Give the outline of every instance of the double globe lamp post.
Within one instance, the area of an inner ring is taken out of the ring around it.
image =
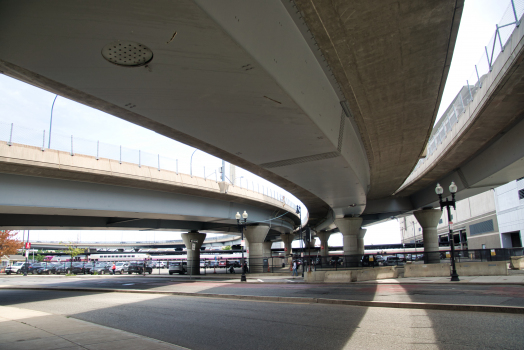
[[[452,200],[451,201],[446,198],[445,202],[442,200],[443,188],[438,183],[435,189],[436,194],[439,196],[439,201],[441,212],[445,206],[447,208],[448,220],[448,228],[449,232],[448,234],[448,238],[450,242],[451,250],[451,256],[452,268],[451,281],[459,281],[459,277],[456,271],[455,260],[454,240],[453,236],[453,232],[451,226],[452,223],[450,211],[450,207],[452,207],[456,210],[455,203],[456,205],[455,198],[455,194],[457,191],[457,187],[452,180],[450,187],[449,185],[449,190],[452,196]]]
[[[247,221],[248,215],[246,211],[244,211],[242,215],[238,212],[237,213],[235,217],[236,217],[237,222],[241,235],[241,239],[243,243],[244,240],[244,236],[243,231]],[[244,247],[242,244],[241,248],[242,252],[242,261],[241,265],[242,269],[241,282],[245,282],[247,281],[245,273],[245,268],[244,251]],[[240,220],[242,216],[243,220],[242,224]]]

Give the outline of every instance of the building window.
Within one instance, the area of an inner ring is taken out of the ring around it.
[[[481,234],[494,231],[494,229],[493,220],[486,220],[488,221],[481,222],[476,224],[470,225],[470,236],[472,236]]]
[[[439,221],[439,224],[442,224],[443,220],[441,218]]]
[[[524,199],[524,189],[520,189],[518,193],[519,193],[519,199]]]
[[[421,230],[421,228],[418,228],[419,233]]]

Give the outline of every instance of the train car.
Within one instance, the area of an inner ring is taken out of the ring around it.
[[[104,253],[91,254],[89,257],[89,260],[94,261],[106,262],[125,261],[137,261],[148,260],[152,257],[150,254],[131,252],[108,252]]]

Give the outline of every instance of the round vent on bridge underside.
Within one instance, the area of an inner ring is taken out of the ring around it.
[[[120,66],[133,67],[142,66],[150,62],[153,57],[153,52],[147,47],[145,45],[130,41],[116,41],[108,44],[102,49],[101,53],[104,58],[110,62]]]

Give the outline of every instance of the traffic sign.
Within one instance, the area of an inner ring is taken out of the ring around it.
[[[196,244],[194,243],[192,243],[192,249],[193,251],[196,250]]]
[[[241,240],[241,246],[244,247],[245,247],[245,240]]]
[[[193,239],[189,241],[192,243],[198,243],[198,240]]]
[[[28,241],[25,245],[26,250],[27,249],[30,249],[31,247],[31,243],[29,242]]]

